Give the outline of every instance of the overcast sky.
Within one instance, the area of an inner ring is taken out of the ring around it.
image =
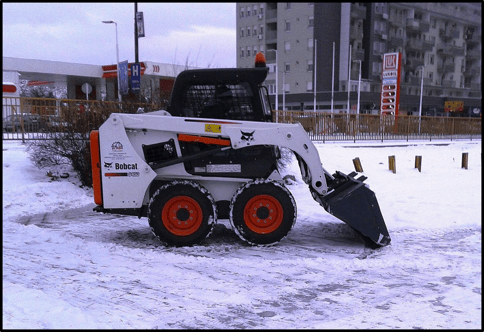
[[[114,24],[103,24],[103,20],[117,22],[119,51],[119,61],[135,62],[134,31],[134,3],[8,3],[2,2],[3,26],[3,56],[100,65],[112,64],[116,63],[116,30]],[[186,64],[202,67],[236,67],[236,3],[138,3],[138,11],[144,14],[145,37],[139,39],[139,60],[173,64]]]

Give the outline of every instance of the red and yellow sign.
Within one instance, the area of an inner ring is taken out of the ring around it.
[[[463,112],[464,108],[464,102],[462,101],[445,101],[444,106],[444,111],[447,112]]]
[[[400,88],[401,57],[401,53],[390,53],[384,54],[383,60],[382,75],[381,102],[380,110],[382,114],[392,114],[398,116]]]

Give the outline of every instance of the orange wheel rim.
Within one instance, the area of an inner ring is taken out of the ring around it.
[[[198,202],[192,198],[187,196],[176,196],[178,197],[171,198],[164,206],[162,210],[162,221],[167,230],[178,236],[187,236],[196,232],[202,223],[203,215],[201,208]]]
[[[279,201],[274,197],[267,195],[257,195],[249,200],[244,210],[244,220],[248,228],[252,231],[258,234],[267,234],[272,232],[279,228],[283,220],[283,208]]]

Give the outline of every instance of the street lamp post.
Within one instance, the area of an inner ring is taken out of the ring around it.
[[[417,69],[421,67],[422,68],[421,77],[421,87],[420,96],[419,113],[419,136],[421,133],[421,123],[422,107],[423,91],[423,87],[424,75],[425,65],[423,65],[418,67],[417,68]]]
[[[116,38],[116,49],[117,65],[116,63],[117,71],[117,76],[118,94],[118,101],[122,103],[122,99],[120,89],[120,81],[119,62],[119,55],[118,40],[117,23],[114,21],[101,21],[104,23],[109,24],[113,23],[115,24]]]
[[[357,130],[359,127],[359,122],[360,104],[360,100],[361,82],[361,73],[362,61],[360,60],[355,60],[355,62],[359,62],[359,71],[358,88],[358,92],[357,109],[357,113],[356,117],[357,125]]]
[[[360,60],[355,60],[355,62],[359,62],[359,72],[358,89],[358,94],[357,109],[357,113],[359,116],[360,106],[360,100],[361,82],[361,71],[362,61]]]

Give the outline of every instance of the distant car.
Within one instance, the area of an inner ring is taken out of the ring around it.
[[[59,132],[63,131],[69,126],[67,122],[63,121],[62,120],[59,116],[53,115],[49,115],[46,119],[46,127],[47,131],[52,131]]]
[[[3,121],[3,131],[8,132],[21,132],[23,127],[24,132],[29,132],[38,131],[39,129],[40,118],[39,115],[27,114],[13,114],[15,115],[10,115],[6,117]]]

